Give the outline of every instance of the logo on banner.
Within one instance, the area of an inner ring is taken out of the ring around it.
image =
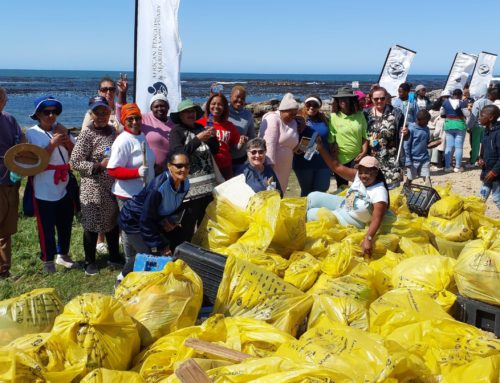
[[[397,79],[402,78],[405,72],[405,67],[403,63],[401,62],[396,61],[394,62],[389,63],[387,70],[388,75],[393,79]]]
[[[482,76],[487,76],[490,72],[490,67],[486,64],[481,64],[478,68],[477,73]]]
[[[150,93],[152,95],[163,94],[166,98],[168,95],[168,90],[166,85],[162,82],[157,82],[148,87],[148,93]]]

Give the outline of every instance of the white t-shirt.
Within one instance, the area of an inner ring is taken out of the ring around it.
[[[147,143],[144,134],[135,135],[125,131],[118,135],[111,148],[111,155],[108,163],[107,168],[117,168],[121,167],[128,168],[138,168],[143,165],[142,152],[142,143],[145,142],[146,148],[146,161],[149,169],[147,178],[147,182],[151,181],[154,177],[154,167],[155,159],[154,154]],[[112,188],[112,193],[119,197],[131,198],[142,190],[144,186],[144,182],[142,178],[135,178],[137,179],[123,180],[116,179]]]
[[[68,183],[68,179],[65,181],[60,180],[57,186],[54,182],[54,176],[55,170],[46,170],[34,176],[34,194],[36,199],[47,201],[60,201],[66,194],[66,187]],[[26,138],[28,143],[36,145],[45,149],[49,144],[53,135],[52,131],[46,131],[36,125],[26,130]],[[49,165],[62,165],[69,162],[69,154],[66,148],[61,145],[54,149],[50,157]],[[70,135],[71,142],[75,143],[74,137]]]
[[[373,209],[373,203],[382,202],[388,203],[388,193],[382,182],[377,183],[369,187],[365,187],[359,178],[357,173],[353,184],[351,185],[341,206],[351,217],[360,222],[367,223],[371,221]]]

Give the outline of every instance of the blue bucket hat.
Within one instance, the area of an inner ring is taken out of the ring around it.
[[[35,106],[34,112],[30,115],[31,119],[36,120],[37,120],[36,113],[48,107],[56,107],[56,111],[57,115],[61,114],[62,110],[62,106],[61,102],[56,99],[55,97],[51,96],[42,96],[35,99],[34,104],[34,108]]]
[[[96,108],[100,106],[103,106],[110,110],[111,110],[111,108],[105,97],[99,96],[94,96],[89,99],[89,103],[88,104],[91,111],[92,109],[92,111]]]

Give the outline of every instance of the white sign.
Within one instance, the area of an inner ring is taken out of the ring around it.
[[[461,52],[456,54],[454,62],[450,70],[446,84],[444,89],[449,91],[451,93],[456,89],[463,90],[464,86],[468,81],[472,75],[474,68],[476,64],[477,57],[478,56]]]
[[[481,52],[479,55],[476,66],[473,73],[471,82],[470,87],[470,94],[474,99],[478,99],[485,96],[487,91],[488,86],[490,82],[493,78],[493,72],[495,63],[497,58],[496,54],[485,52]]]
[[[178,30],[178,11],[180,0],[137,0],[137,16],[135,66],[135,101],[144,113],[149,111],[149,101],[153,95],[161,93],[165,94],[169,101],[171,111],[176,111],[181,98],[180,73],[180,66],[182,46]]]
[[[391,47],[388,54],[379,79],[378,84],[383,87],[389,92],[391,96],[398,96],[398,89],[401,84],[405,82],[413,59],[416,54],[416,52],[400,46],[396,45]]]

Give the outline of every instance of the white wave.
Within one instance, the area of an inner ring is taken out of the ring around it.
[[[246,84],[249,82],[245,81],[217,81],[217,84],[227,85],[236,84]]]

